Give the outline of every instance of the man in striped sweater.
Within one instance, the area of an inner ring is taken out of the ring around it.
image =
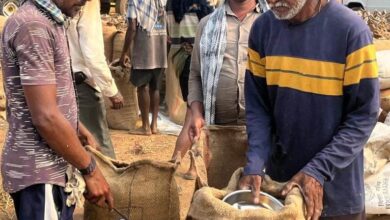
[[[294,186],[299,186],[304,196],[307,210],[307,219],[365,219],[364,206],[363,161],[363,147],[375,125],[379,108],[377,70],[375,52],[372,42],[372,35],[368,27],[357,15],[334,0],[268,0],[271,10],[254,23],[249,39],[249,59],[245,82],[246,115],[249,146],[247,154],[247,163],[240,184],[241,188],[252,188],[254,195],[258,193],[263,175],[267,174],[277,181],[289,181],[282,193],[286,194]],[[256,195],[253,200],[259,200]]]

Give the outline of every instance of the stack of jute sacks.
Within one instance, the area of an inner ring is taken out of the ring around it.
[[[376,11],[372,12],[362,11],[358,12],[370,28],[373,34],[374,38],[374,44],[377,51],[377,61],[378,65],[381,94],[381,107],[384,111],[384,118],[390,110],[390,54],[390,12],[380,12]]]
[[[111,72],[116,84],[124,99],[124,107],[119,110],[115,110],[111,109],[111,103],[108,98],[105,98],[108,125],[110,129],[125,130],[130,130],[135,128],[138,118],[138,105],[136,87],[129,82],[131,72],[129,68],[123,68],[119,66],[110,65]],[[123,17],[119,15],[103,15],[102,19],[105,54],[108,63],[112,63],[118,60],[121,55],[125,37],[126,25]]]

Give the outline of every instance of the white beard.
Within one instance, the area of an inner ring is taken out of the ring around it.
[[[297,0],[297,4],[296,5],[292,7],[282,0],[274,4],[269,4],[271,10],[277,19],[282,20],[289,20],[293,18],[300,12],[307,1],[308,0]],[[279,15],[276,11],[273,10],[274,7],[279,7],[282,6],[290,8],[287,14],[283,16]]]

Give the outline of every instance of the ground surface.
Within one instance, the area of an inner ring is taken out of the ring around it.
[[[115,147],[116,154],[118,159],[126,162],[135,161],[141,159],[149,159],[161,161],[168,161],[173,151],[176,139],[176,136],[168,135],[155,135],[147,137],[145,136],[130,135],[125,131],[116,131],[112,130],[111,133],[112,140]],[[9,198],[7,194],[2,191],[2,187],[0,187],[0,220],[17,219],[14,218],[12,202]],[[6,124],[1,119],[0,124],[0,152],[2,148],[4,140],[5,132],[7,128]],[[83,210],[78,208],[75,213],[75,220],[82,219]]]

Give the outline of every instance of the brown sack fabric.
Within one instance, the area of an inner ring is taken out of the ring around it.
[[[390,40],[381,40],[375,39],[374,41],[374,45],[377,51],[388,50],[390,50]]]
[[[228,193],[235,190],[242,172],[242,168],[235,171],[229,183],[228,187],[223,190],[208,187],[204,187],[197,191],[194,196],[193,202],[190,208],[189,216],[196,220],[219,220],[238,219],[242,220],[246,219],[271,220],[304,220],[304,200],[298,188],[294,188],[287,196],[284,201],[284,208],[279,211],[273,211],[265,209],[257,210],[239,210],[224,202],[222,200]],[[280,194],[283,184],[272,181],[268,176],[263,181],[261,190],[274,196]]]
[[[114,61],[116,59],[120,59],[123,49],[125,38],[125,33],[121,31],[117,31],[114,35],[113,37],[112,52],[112,60]]]
[[[113,47],[113,39],[116,33],[117,33],[117,29],[114,25],[110,25],[106,23],[108,22],[102,22],[103,32],[104,46],[105,56],[107,61],[110,62],[112,61]]]
[[[98,165],[107,181],[113,194],[115,207],[123,214],[132,220],[151,219],[179,219],[179,192],[174,178],[175,170],[175,165],[167,162],[159,162],[148,160],[141,160],[129,164],[112,160],[98,152],[91,149],[92,154],[96,160]],[[117,220],[122,218],[114,212],[110,212],[107,208],[100,208],[85,201],[84,220]]]
[[[246,166],[247,136],[245,126],[223,126],[211,125],[203,129],[200,140],[200,144],[203,144],[207,170],[208,186],[221,189],[226,186],[234,171],[240,167]]]
[[[119,90],[123,97],[124,101],[124,106],[120,109],[112,109],[112,104],[110,100],[106,97],[104,99],[106,107],[106,117],[109,128],[113,129],[122,130],[130,130],[135,128],[138,118],[138,113],[139,109],[138,104],[136,87],[135,87],[129,82],[130,76],[130,68],[114,67],[111,65],[110,67],[112,75]]]
[[[166,82],[165,100],[167,105],[168,109],[169,118],[174,122],[178,124],[183,124],[185,116],[186,110],[186,104],[183,100],[182,96],[179,82],[179,78],[177,77],[176,68],[172,62],[173,58],[172,57],[178,50],[178,48],[171,48],[168,57],[168,67],[165,72]]]

